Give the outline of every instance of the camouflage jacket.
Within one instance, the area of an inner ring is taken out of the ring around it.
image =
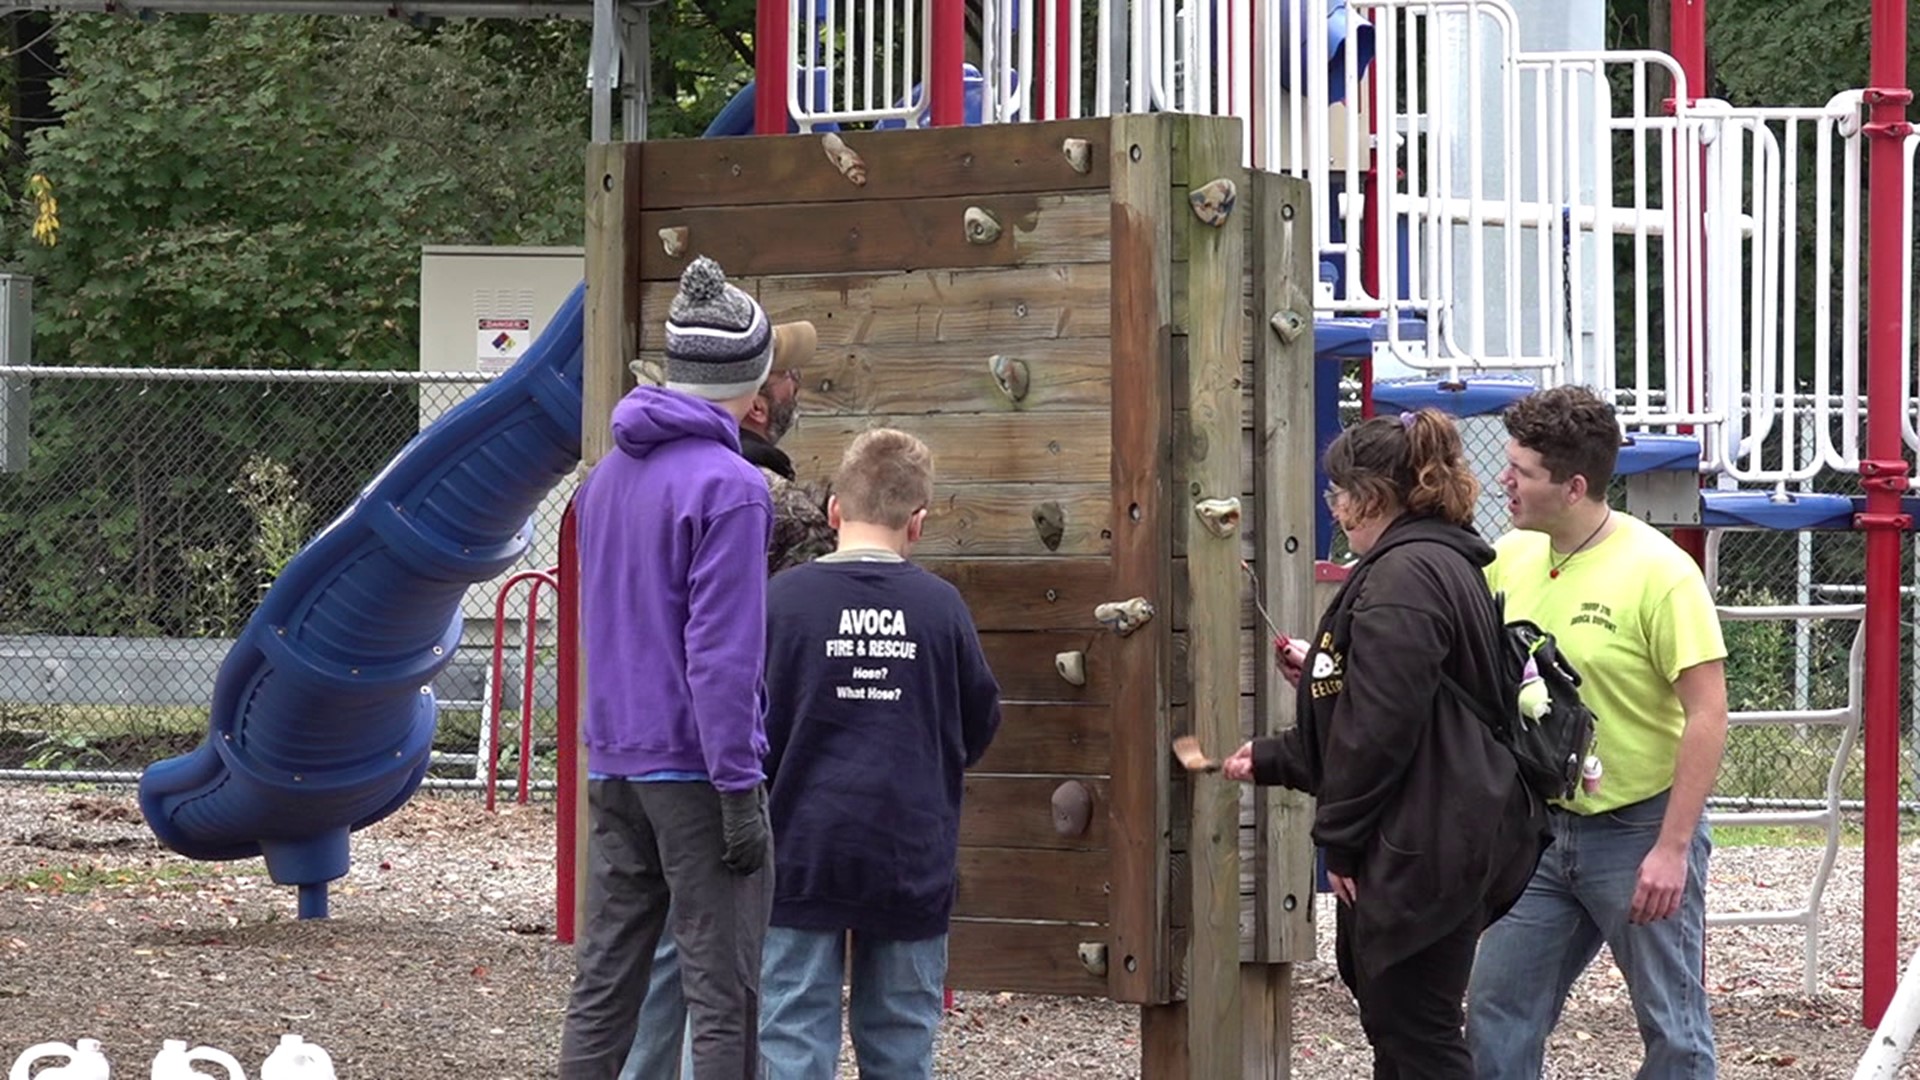
[[[784,477],[763,465],[760,470],[768,483],[773,506],[773,532],[768,554],[768,572],[770,576],[782,570],[808,562],[835,549],[837,545],[837,533],[829,526],[825,510],[825,499],[804,484]]]

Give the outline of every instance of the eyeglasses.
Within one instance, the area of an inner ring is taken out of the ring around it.
[[[1336,485],[1329,485],[1323,493],[1323,499],[1326,505],[1331,511],[1339,500],[1347,494],[1344,490]]]

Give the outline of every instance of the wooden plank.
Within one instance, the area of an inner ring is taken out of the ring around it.
[[[582,470],[588,469],[612,449],[609,422],[612,410],[630,384],[625,359],[637,354],[635,275],[628,273],[632,259],[625,226],[629,201],[638,197],[627,185],[629,154],[624,144],[597,143],[589,145],[584,180],[587,290],[585,300],[582,387]],[[572,894],[572,924],[577,935],[586,926],[587,868],[589,864],[588,759],[584,744],[576,746],[572,812],[574,823]],[[578,658],[576,691],[584,702],[588,661],[583,641],[574,641]]]
[[[1093,975],[1078,957],[1081,943],[1104,944],[1107,934],[1105,927],[1062,923],[1018,923],[956,918],[949,927],[947,985],[955,990],[1007,992],[1090,997],[1105,997],[1106,977]]]
[[[1245,1037],[1243,1066],[1238,1075],[1246,1080],[1288,1080],[1290,1074],[1291,1044],[1292,968],[1290,964],[1259,964],[1242,966],[1241,971]]]
[[[1041,560],[950,559],[915,560],[921,565],[954,584],[960,590],[979,630],[1093,630],[1097,625],[1092,612],[1108,593],[1108,563],[1104,558],[1053,558]]]
[[[1105,262],[1109,259],[1107,199],[1100,193],[1048,195],[994,193],[966,197],[821,204],[787,203],[738,207],[643,211],[640,216],[641,276],[649,280],[675,280],[695,254],[714,258],[733,275],[879,272]],[[992,242],[970,242],[965,216],[976,208],[998,221],[1001,230]],[[667,254],[658,235],[662,229],[687,229],[687,243],[679,256]]]
[[[924,344],[822,346],[803,372],[801,408],[805,415],[1034,412],[1105,410],[1110,402],[1108,339],[1100,338],[1033,339],[1009,342],[988,337],[967,341]],[[992,375],[990,361],[997,354],[1022,362],[1030,376],[1026,397],[1015,403],[1000,390]],[[664,362],[664,353],[642,355],[645,361]]]
[[[836,136],[865,163],[864,184],[851,182],[825,153],[821,134],[649,142],[642,163],[644,209],[747,205],[765,202],[769,191],[795,202],[859,202],[989,192],[1041,192],[1086,189],[1104,191],[1108,183],[1108,125],[1098,119],[996,126],[989,131],[976,127],[844,132]],[[1061,150],[1068,137],[1090,143],[1089,170],[1076,172]]]
[[[1241,630],[1238,688],[1242,696],[1252,696],[1267,670],[1274,666],[1271,638],[1263,627]],[[1191,703],[1187,633],[1181,630],[1171,636],[1170,672],[1172,680],[1169,695],[1170,704],[1177,707]]]
[[[1053,851],[971,847],[963,846],[958,850],[954,915],[978,918],[1010,918],[1093,923],[1105,915],[1107,906],[1107,857],[1104,851]]]
[[[906,429],[925,441],[935,456],[936,482],[1098,484],[1107,480],[1111,466],[1107,413],[1090,411],[1028,415],[899,415],[806,417],[782,443],[800,476],[814,481],[831,476],[849,442],[862,431],[888,426]]]
[[[966,485],[940,484],[925,524],[922,540],[913,547],[917,556],[1023,556],[1028,557],[1106,555],[1110,548],[1111,491],[1106,485]],[[1040,516],[1062,528],[1059,536],[1041,530]]]
[[[1117,683],[1114,698],[1111,796],[1109,801],[1111,869],[1109,992],[1113,1000],[1151,1004],[1170,1000],[1172,977],[1167,955],[1167,848],[1163,838],[1168,825],[1170,736],[1166,726],[1168,627],[1164,615],[1173,600],[1168,562],[1170,497],[1169,272],[1171,233],[1168,192],[1173,118],[1157,115],[1127,115],[1113,119],[1111,236],[1113,257],[1111,466],[1114,497],[1111,599],[1146,598],[1161,614],[1115,644],[1114,663],[1126,676]]]
[[[1111,654],[1114,639],[1104,632],[982,632],[980,636],[989,667],[1000,684],[1002,702],[1050,702],[1105,703],[1111,700],[1114,678]],[[1077,686],[1065,681],[1058,672],[1055,658],[1068,651],[1081,653],[1085,669],[1086,684]]]
[[[1104,777],[1109,767],[1108,741],[1112,711],[1104,705],[1047,705],[1002,703],[1000,728],[988,750],[972,771],[979,774],[1018,773]]]
[[[1242,337],[1248,320],[1241,294],[1245,279],[1246,237],[1240,218],[1247,213],[1243,203],[1221,227],[1191,227],[1186,265],[1192,322],[1188,354],[1189,437],[1178,442],[1187,495],[1182,520],[1195,518],[1191,505],[1199,499],[1238,499],[1245,475],[1240,462]],[[1242,786],[1217,774],[1192,776],[1191,885],[1192,929],[1189,959],[1189,1048],[1195,1076],[1233,1076],[1243,1063],[1239,959],[1240,874],[1239,829]],[[1240,637],[1237,600],[1244,582],[1238,539],[1191,528],[1186,570],[1192,607],[1189,643],[1193,728],[1203,747],[1238,747],[1242,736],[1237,716]],[[1233,118],[1188,118],[1188,177],[1197,187],[1211,178],[1245,191],[1239,122]]]
[[[1267,174],[1250,176],[1256,250],[1264,253],[1251,270],[1260,309],[1273,314],[1261,319],[1254,356],[1254,473],[1259,523],[1254,564],[1260,575],[1261,601],[1285,634],[1307,637],[1317,623],[1320,607],[1315,601],[1313,523],[1319,497],[1310,465],[1317,455],[1314,409],[1316,374],[1311,328],[1315,261],[1311,237],[1311,188],[1304,182]],[[1255,958],[1268,962],[1286,962],[1315,956],[1315,931],[1309,909],[1314,869],[1309,835],[1313,803],[1303,792],[1261,788],[1253,813],[1256,835]],[[1278,733],[1294,724],[1295,690],[1280,676],[1278,665],[1268,664],[1258,685],[1257,731],[1264,736]],[[1285,325],[1303,328],[1291,341],[1268,324],[1276,314]]]
[[[816,274],[747,279],[741,286],[753,290],[774,323],[802,318],[815,322],[821,350],[858,346],[887,347],[952,343],[975,349],[982,342],[1006,342],[1069,338],[1106,338],[1110,333],[1109,311],[1110,271],[1105,263],[970,270],[922,270],[876,275]],[[653,289],[645,317],[664,321],[672,290]]]
[[[1054,829],[1051,800],[1055,789],[1065,782],[1083,784],[1092,796],[1096,812],[1106,805],[1107,785],[1103,778],[1089,777],[969,775],[965,777],[960,826],[960,842],[966,846],[1057,851],[1105,850],[1109,829],[1098,812],[1085,833],[1067,838]]]
[[[1204,1079],[1203,1075],[1193,1071],[1189,1056],[1187,1006],[1183,1000],[1166,1004],[1142,1006],[1140,1021],[1141,1053],[1141,1076],[1145,1080],[1187,1080],[1191,1077]]]

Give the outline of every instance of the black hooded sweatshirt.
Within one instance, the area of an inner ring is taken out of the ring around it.
[[[1503,632],[1481,570],[1495,553],[1474,531],[1428,516],[1402,515],[1354,567],[1311,641],[1298,690],[1297,725],[1276,737],[1254,742],[1254,782],[1300,789],[1318,798],[1312,836],[1323,849],[1327,870],[1356,879],[1353,954],[1364,972],[1373,974],[1416,954],[1480,911],[1489,924],[1518,900],[1550,838],[1543,804],[1522,782],[1515,761],[1464,700],[1440,683],[1444,671],[1470,693],[1513,707],[1517,678],[1501,663]]]

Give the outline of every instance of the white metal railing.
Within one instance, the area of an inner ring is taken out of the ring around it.
[[[802,132],[821,124],[893,121],[920,124],[928,102],[926,73],[931,69],[931,0],[789,0],[787,108]]]
[[[1720,109],[1709,156],[1710,189],[1706,220],[1710,383],[1718,400],[1744,402],[1744,408],[1727,408],[1713,443],[1712,462],[1737,481],[1783,484],[1811,478],[1826,469],[1857,470],[1863,413],[1859,391],[1863,290],[1860,91],[1846,91],[1819,108]],[[1804,384],[1812,396],[1812,413],[1803,424],[1791,400]],[[1800,342],[1803,328],[1811,339],[1811,382],[1801,375],[1806,357]],[[1811,278],[1811,308],[1803,307],[1804,276]],[[1801,205],[1809,185],[1813,194],[1810,222]],[[1737,213],[1751,226],[1734,228],[1725,217]]]
[[[1810,997],[1818,992],[1822,897],[1837,857],[1841,819],[1840,792],[1860,729],[1863,712],[1862,678],[1864,666],[1864,604],[1719,607],[1721,621],[1763,621],[1837,619],[1859,622],[1849,651],[1847,701],[1843,707],[1831,709],[1806,709],[1735,712],[1728,717],[1731,726],[1788,725],[1838,727],[1840,735],[1826,781],[1825,798],[1816,809],[1717,811],[1707,813],[1710,824],[1822,829],[1824,836],[1822,858],[1800,906],[1768,911],[1709,912],[1707,925],[1798,925],[1803,931],[1803,988]]]

